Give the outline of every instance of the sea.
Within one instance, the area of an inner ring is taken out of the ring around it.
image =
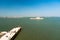
[[[31,17],[22,17],[20,18],[0,18],[0,32],[3,31],[7,31],[7,32],[13,28],[19,26],[23,27],[22,28],[22,29],[19,33],[14,40],[60,40],[60,17],[44,17],[44,19],[42,20],[33,20],[29,18]]]

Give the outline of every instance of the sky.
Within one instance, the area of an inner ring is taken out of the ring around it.
[[[18,17],[23,16],[24,17],[28,17],[39,16],[50,17],[54,16],[52,17],[60,17],[60,0],[0,0],[0,16],[5,17],[5,16],[8,17],[14,17],[14,16]]]

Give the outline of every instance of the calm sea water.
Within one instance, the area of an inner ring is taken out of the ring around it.
[[[48,17],[43,20],[31,20],[27,17],[23,18],[0,18],[0,31],[8,31],[13,28],[19,25],[23,28],[22,29],[20,33],[19,33],[15,39],[16,40],[60,40],[60,18],[58,17]]]

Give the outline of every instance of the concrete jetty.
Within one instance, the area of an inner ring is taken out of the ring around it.
[[[17,33],[21,30],[21,27],[18,27],[14,28],[1,37],[0,40],[12,40]]]

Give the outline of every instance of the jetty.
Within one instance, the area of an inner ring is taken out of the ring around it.
[[[16,35],[18,34],[21,29],[21,27],[17,27],[12,29],[8,32],[3,32],[1,33],[5,33],[0,39],[1,40],[13,40]]]

